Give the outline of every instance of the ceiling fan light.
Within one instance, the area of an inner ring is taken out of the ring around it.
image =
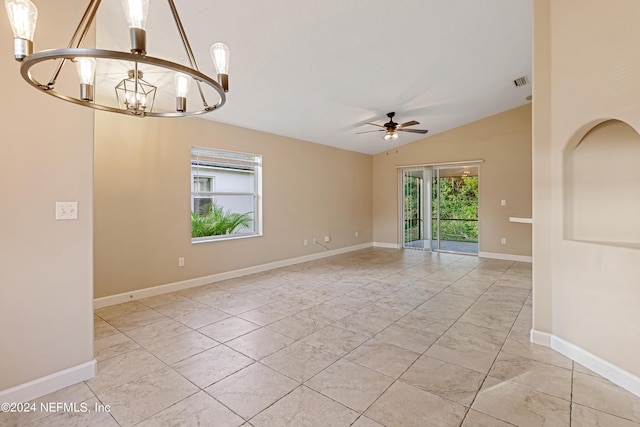
[[[394,141],[394,140],[398,139],[398,133],[394,131],[388,131],[384,134],[383,139],[386,141]]]

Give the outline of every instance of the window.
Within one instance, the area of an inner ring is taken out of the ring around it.
[[[193,179],[193,184],[191,210],[196,213],[201,214],[210,210],[212,206],[213,197],[209,195],[213,193],[214,186],[213,182],[215,177],[210,177],[200,176],[192,173]]]
[[[261,155],[227,151],[196,147],[191,148],[191,200],[192,242],[198,242],[252,236],[261,235]]]

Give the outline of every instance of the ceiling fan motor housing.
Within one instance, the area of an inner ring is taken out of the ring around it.
[[[393,121],[393,118],[395,114],[395,112],[389,112],[386,116],[390,118],[389,122],[384,124],[384,125],[387,129],[389,131],[395,130],[398,124]]]

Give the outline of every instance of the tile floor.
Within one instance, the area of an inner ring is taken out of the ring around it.
[[[640,399],[550,349],[530,344],[527,337],[531,326],[531,265],[459,255],[377,249],[369,249],[236,279],[96,310],[95,317],[95,356],[99,364],[96,378],[41,398],[37,401],[110,405],[110,412],[75,412],[16,414],[0,413],[0,426],[161,426],[353,426],[357,427],[462,426],[640,426]]]

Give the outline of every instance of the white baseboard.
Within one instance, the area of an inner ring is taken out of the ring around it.
[[[499,253],[483,252],[479,252],[478,256],[484,258],[488,258],[504,260],[532,263],[532,256],[526,256],[507,254]],[[402,249],[402,245],[393,243],[374,242],[373,247],[396,249]]]
[[[30,401],[50,393],[92,378],[96,376],[96,361],[94,360],[37,379],[5,390],[0,391],[0,402],[18,403],[22,403]]]
[[[396,249],[401,249],[401,245],[400,245],[396,243],[388,243],[378,242],[374,242],[373,245],[373,247],[383,248]]]
[[[544,346],[549,347],[551,347],[552,335],[544,332],[537,331],[532,329],[530,332],[530,341],[535,344]]]
[[[630,373],[623,369],[563,339],[547,333],[531,330],[531,342],[549,347],[586,367],[617,385],[640,397],[640,377]]]
[[[372,242],[359,245],[332,250],[320,252],[313,254],[245,268],[177,282],[152,287],[119,294],[94,299],[94,309],[97,309],[126,302],[159,295],[217,282],[262,272],[305,262],[312,261],[332,256],[368,248],[372,247]]]
[[[494,259],[514,261],[532,263],[532,256],[527,256],[508,254],[500,253],[482,252],[478,252],[478,256],[482,258],[490,258]]]

